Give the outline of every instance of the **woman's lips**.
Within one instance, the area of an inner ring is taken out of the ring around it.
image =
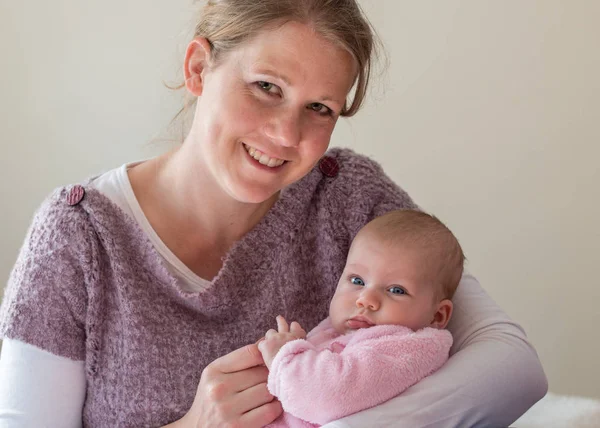
[[[253,147],[246,144],[247,143],[242,143],[247,153],[254,159],[262,165],[266,166],[270,168],[277,168],[285,163],[286,161],[282,159],[274,157],[271,157],[259,150]]]
[[[370,327],[374,325],[370,320],[365,317],[361,316],[350,318],[347,322],[348,327],[352,329],[357,329],[366,328]]]

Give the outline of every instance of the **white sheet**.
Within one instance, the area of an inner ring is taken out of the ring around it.
[[[537,403],[511,426],[517,428],[600,428],[600,400],[581,397],[555,394],[549,392],[544,398]]]

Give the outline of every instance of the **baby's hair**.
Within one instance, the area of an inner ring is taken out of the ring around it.
[[[426,266],[430,273],[429,277],[438,285],[436,298],[445,299],[452,299],[463,273],[465,257],[461,247],[457,239],[449,229],[435,216],[417,210],[396,210],[376,218],[366,225],[362,230],[374,233],[385,242],[394,245],[404,245],[424,252],[427,258]]]

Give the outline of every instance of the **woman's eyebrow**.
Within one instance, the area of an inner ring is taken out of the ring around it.
[[[291,84],[290,79],[289,79],[284,75],[279,72],[278,72],[271,68],[261,67],[257,68],[252,70],[252,71],[259,74],[264,74],[273,76],[281,80],[286,83],[286,84],[291,86]]]

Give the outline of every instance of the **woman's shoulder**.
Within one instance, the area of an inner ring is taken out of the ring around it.
[[[366,156],[359,154],[348,148],[331,148],[320,160],[312,171],[303,179],[292,187],[291,197],[287,197],[288,205],[299,211],[309,213],[314,216],[314,224],[331,226],[341,235],[352,239],[361,227],[374,218],[396,209],[419,209],[410,196],[387,176],[378,162]]]
[[[89,222],[81,210],[77,208],[85,196],[86,191],[84,186],[80,184],[55,188],[43,201],[35,213],[30,227],[27,241],[36,246],[40,251],[47,252],[69,245],[80,243],[79,236],[86,233]]]
[[[341,194],[345,198],[352,198],[353,209],[371,212],[380,215],[392,209],[418,209],[416,205],[408,194],[386,174],[380,164],[373,159],[347,148],[334,148],[329,150],[320,162],[318,166],[324,176],[324,191]]]
[[[360,154],[349,148],[337,147],[328,150],[324,157],[325,158],[329,157],[335,159],[340,167],[339,173],[344,174],[348,174],[352,172],[356,172],[367,176],[371,178],[380,178],[386,175],[385,174],[381,166],[377,161],[365,155]]]
[[[34,214],[29,230],[25,245],[30,245],[29,251],[49,253],[62,248],[69,247],[81,251],[90,246],[97,238],[98,229],[108,228],[113,230],[112,226],[126,221],[125,216],[110,199],[90,185],[89,182],[64,186],[54,189],[44,200]]]

